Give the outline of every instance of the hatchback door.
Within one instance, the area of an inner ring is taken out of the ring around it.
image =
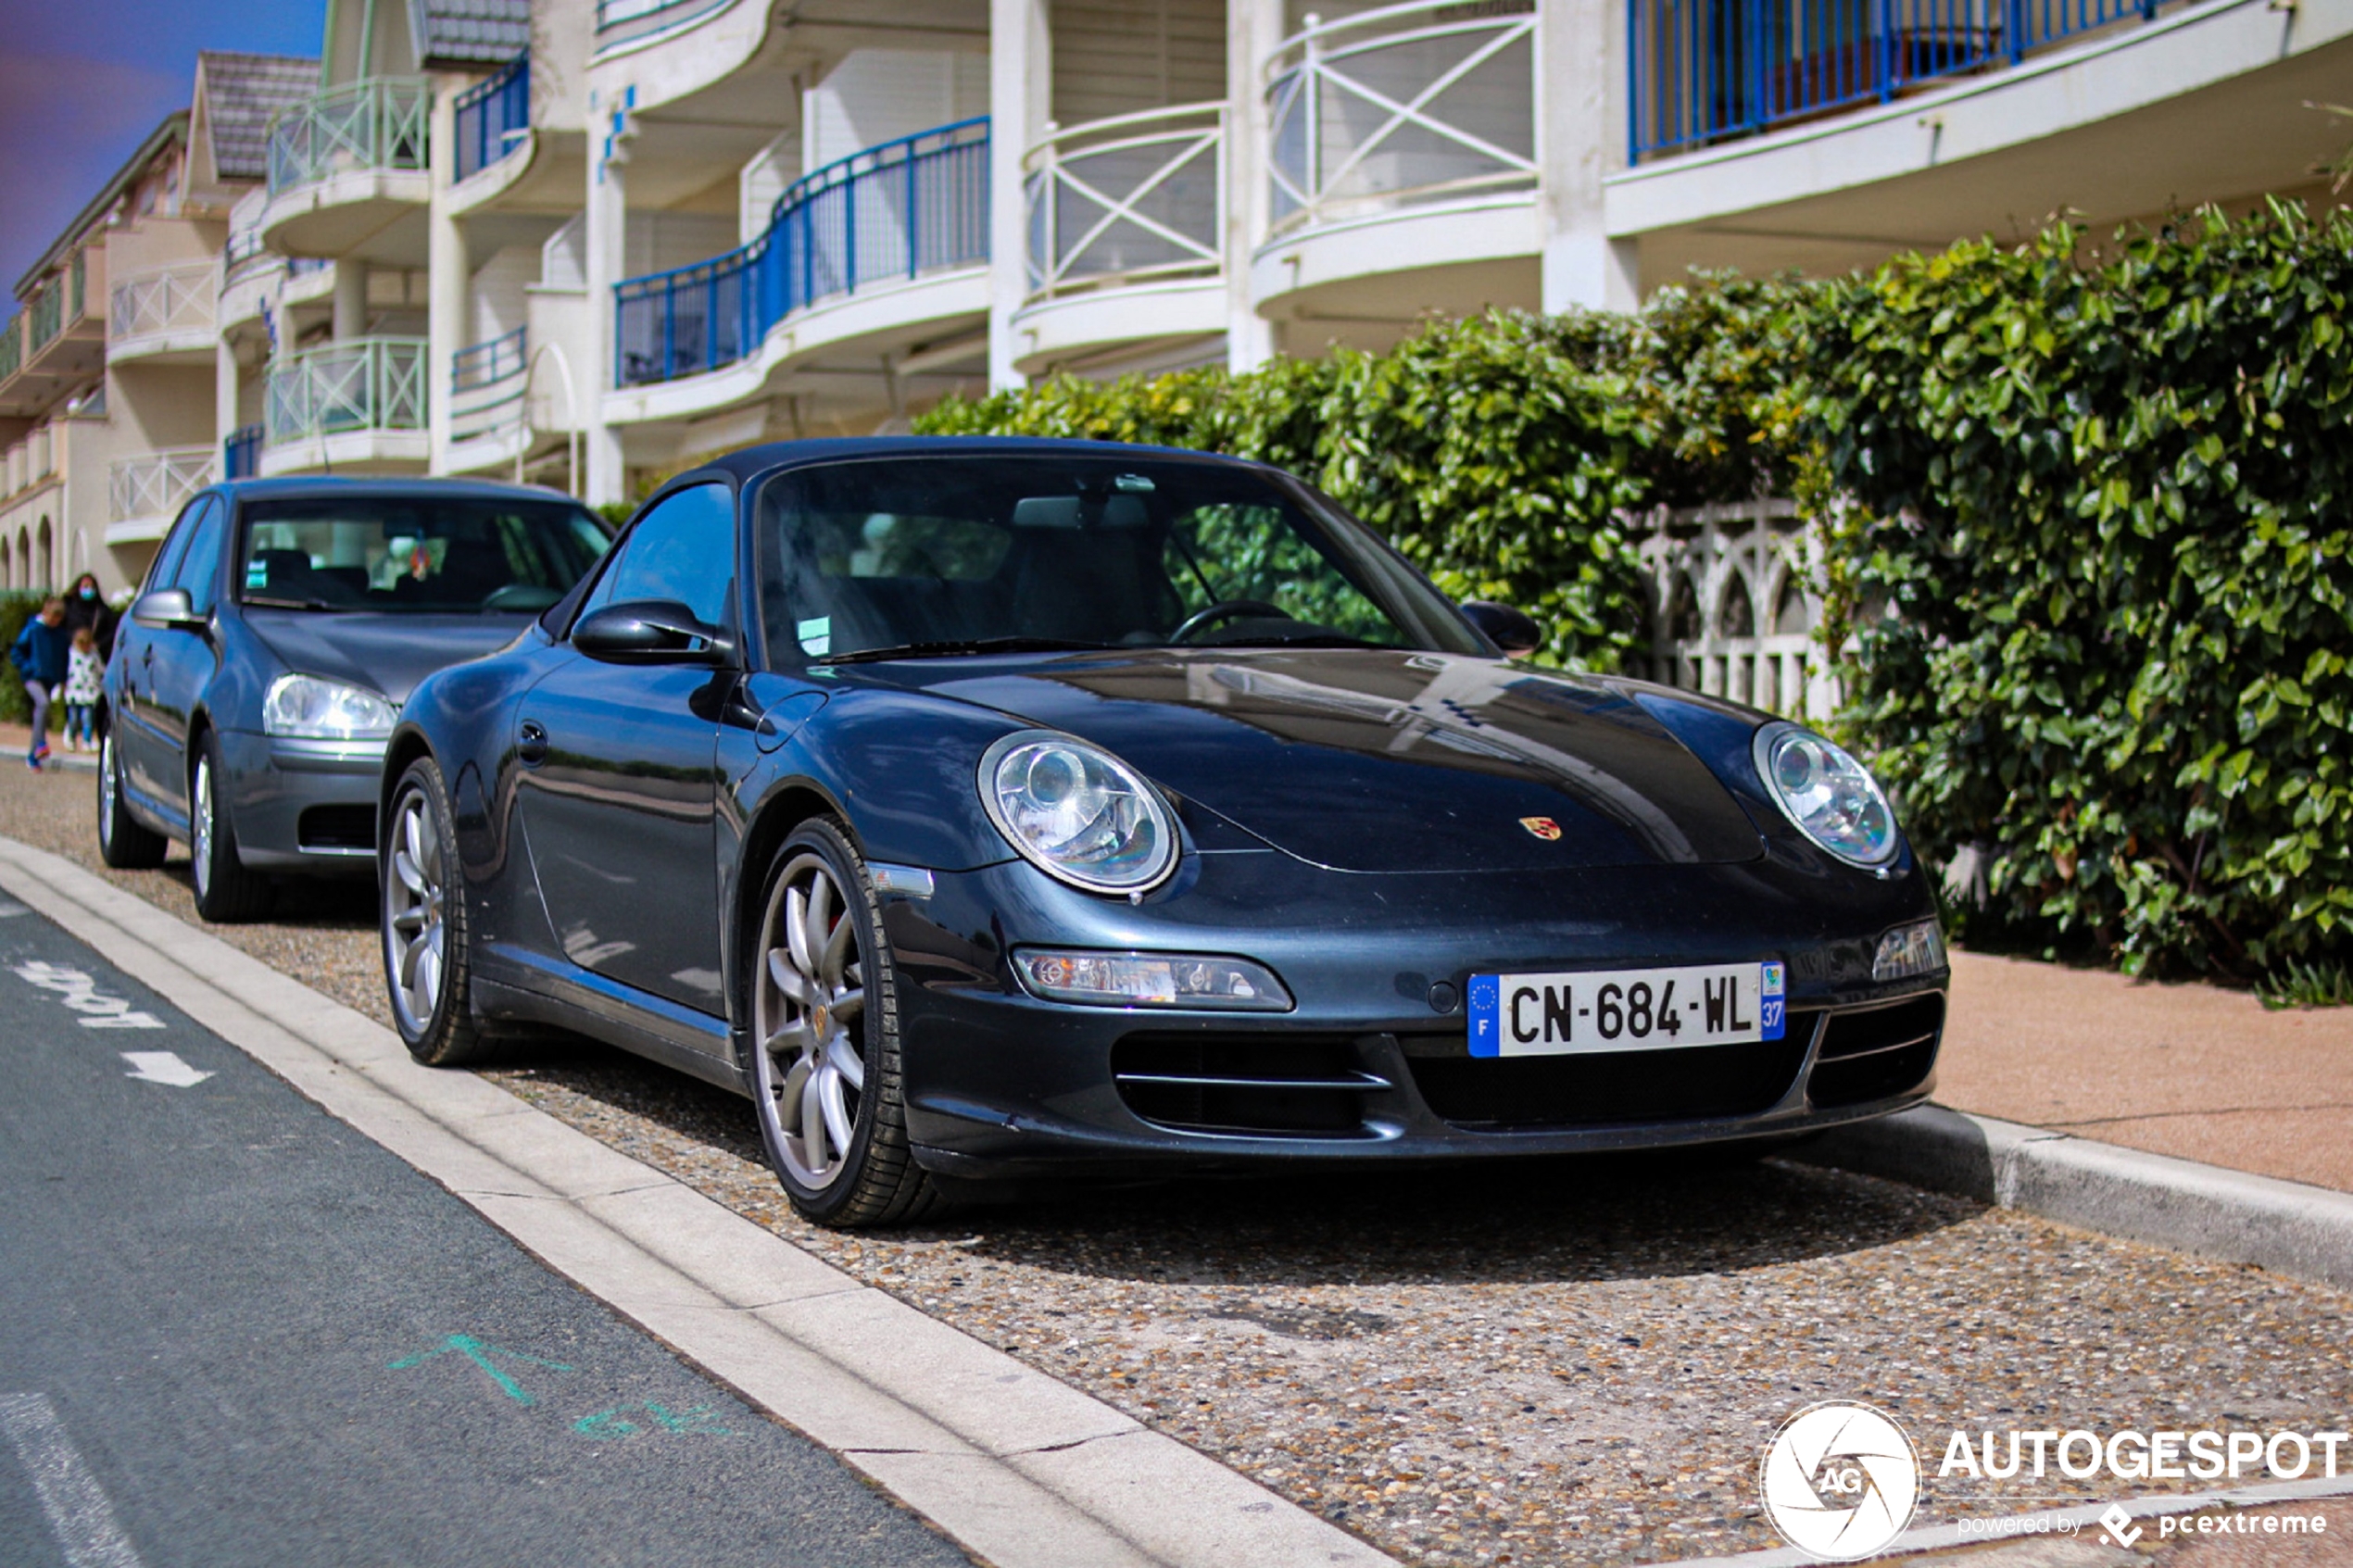
[[[116,656],[136,660],[124,672],[130,723],[123,726],[122,752],[131,784],[176,831],[185,833],[188,818],[189,761],[186,751],[192,716],[218,664],[217,640],[209,629],[139,626]],[[228,508],[218,495],[207,495],[194,504],[202,510],[181,525],[188,531],[183,548],[176,550],[168,577],[153,585],[185,590],[195,616],[209,619],[217,600]]]

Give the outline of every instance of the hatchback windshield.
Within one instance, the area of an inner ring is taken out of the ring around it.
[[[1026,647],[1317,646],[1484,652],[1449,604],[1361,528],[1310,494],[1248,469],[1169,458],[1001,454],[856,460],[789,471],[767,484],[760,504],[765,628],[774,658],[837,660]]]
[[[609,533],[594,516],[568,502],[500,497],[333,497],[253,502],[245,508],[238,581],[244,604],[327,611],[538,613],[554,605],[607,549]]]

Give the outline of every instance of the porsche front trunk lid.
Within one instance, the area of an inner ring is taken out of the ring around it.
[[[1762,840],[1744,811],[1705,766],[1638,705],[1609,687],[1487,660],[1378,650],[1102,652],[1040,658],[1016,672],[917,663],[895,665],[887,675],[1105,745],[1166,788],[1299,859],[1336,870],[1375,872],[1496,871],[1726,862],[1757,859]]]

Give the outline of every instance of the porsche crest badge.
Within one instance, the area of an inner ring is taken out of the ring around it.
[[[1548,817],[1526,817],[1519,819],[1520,824],[1532,835],[1541,840],[1550,841],[1558,840],[1562,835],[1562,829],[1554,820]]]

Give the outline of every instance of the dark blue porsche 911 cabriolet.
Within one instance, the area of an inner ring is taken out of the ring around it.
[[[1930,1091],[1949,974],[1928,882],[1869,772],[1830,741],[1763,712],[1636,681],[1555,674],[1503,657],[1528,623],[1496,606],[1459,607],[1312,487],[1266,466],[1167,450],[1049,441],[869,440],[764,445],[676,478],[644,508],[598,570],[512,646],[419,684],[387,748],[382,810],[383,940],[395,1017],[420,1060],[464,1062],[517,1027],[558,1024],[749,1094],[774,1168],[801,1212],[836,1226],[912,1219],[965,1183],[1086,1169],[1499,1155],[1769,1140],[1910,1106]]]

